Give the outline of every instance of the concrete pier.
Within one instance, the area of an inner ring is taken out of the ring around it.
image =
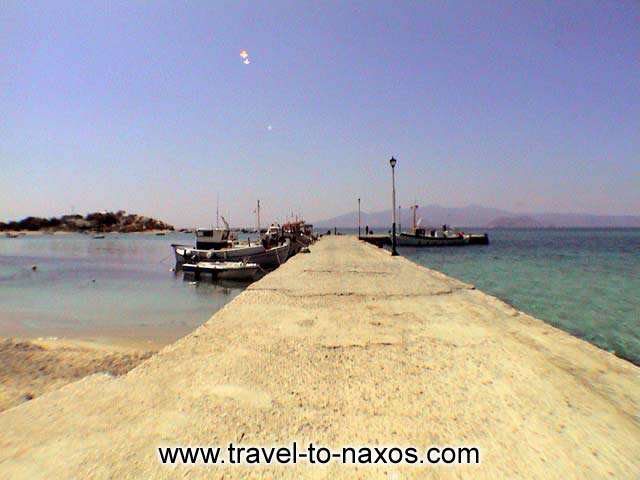
[[[243,292],[196,331],[171,345],[123,377],[92,376],[0,414],[0,478],[235,478],[239,477],[334,478],[637,478],[640,471],[640,369],[631,364],[518,311],[470,286],[349,237],[326,237]],[[337,447],[364,444],[428,447],[432,445],[471,445],[480,447],[482,465],[437,467],[387,465],[371,467],[331,466],[226,467],[164,466],[159,463],[156,446],[245,444],[250,445],[287,444],[294,440]]]

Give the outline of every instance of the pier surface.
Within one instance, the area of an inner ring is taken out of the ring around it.
[[[311,247],[311,253],[299,255],[243,292],[196,331],[173,344],[122,377],[93,375],[0,414],[0,478],[235,478],[240,476],[274,478],[441,478],[637,478],[640,471],[640,368],[518,311],[474,288],[350,237],[325,237]],[[388,465],[369,467],[340,466],[217,467],[189,466],[167,467],[159,464],[156,447],[176,445],[226,445],[230,442],[252,445],[288,444],[294,440],[336,447],[361,444],[415,446],[456,445],[479,446],[481,466],[417,467]]]

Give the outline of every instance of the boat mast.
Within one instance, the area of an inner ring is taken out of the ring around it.
[[[413,229],[415,232],[415,230],[417,226],[416,222],[416,218],[418,206],[419,205],[415,204],[411,206],[411,208],[413,211]]]
[[[217,194],[216,212],[216,228],[219,228],[219,194]]]
[[[257,215],[257,226],[258,234],[259,236],[261,232],[260,219],[260,200],[257,200],[257,207],[256,211]]]

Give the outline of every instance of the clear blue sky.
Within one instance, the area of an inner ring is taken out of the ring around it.
[[[251,224],[255,199],[261,198],[267,220],[280,219],[292,209],[314,220],[355,210],[358,195],[369,212],[390,207],[390,155],[398,157],[398,203],[436,203],[448,206],[479,204],[522,212],[563,211],[640,215],[640,3],[635,1],[491,2],[346,2],[88,2],[24,2],[5,0],[0,9],[0,221],[32,214],[46,216],[105,209],[121,209],[153,215],[178,225],[210,223],[215,214],[216,193],[233,224]],[[246,48],[252,63],[243,65],[239,52]]]

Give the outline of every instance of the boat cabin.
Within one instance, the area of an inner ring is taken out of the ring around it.
[[[215,249],[227,248],[232,240],[230,237],[230,230],[225,228],[207,229],[202,229],[200,228],[196,230],[196,249],[206,250]]]

